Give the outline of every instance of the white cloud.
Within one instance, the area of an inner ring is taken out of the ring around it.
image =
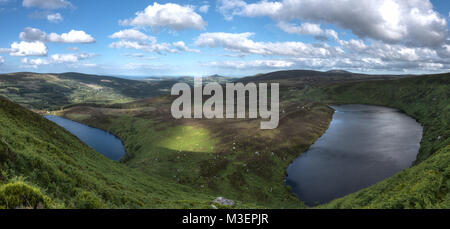
[[[163,54],[164,52],[171,53],[176,53],[180,51],[193,52],[199,52],[199,50],[191,49],[187,47],[183,41],[174,42],[173,44],[167,43],[157,43],[157,39],[155,37],[149,36],[137,30],[133,29],[129,29],[127,30],[123,30],[115,33],[110,36],[110,38],[117,39],[121,39],[120,41],[114,42],[109,45],[110,48],[121,48],[134,49],[147,52],[155,52],[159,54]]]
[[[48,41],[52,42],[63,43],[94,43],[96,42],[94,38],[91,35],[87,34],[84,31],[72,30],[70,32],[59,35],[55,33],[50,33],[48,36]]]
[[[156,38],[151,36],[149,36],[137,30],[133,29],[125,29],[127,30],[122,30],[113,34],[110,36],[108,37],[115,39],[135,40],[142,41],[148,40],[152,42],[156,42]]]
[[[53,33],[48,34],[38,29],[28,27],[23,30],[25,31],[20,33],[19,38],[24,41],[39,41],[44,42],[67,43],[96,43],[95,39],[90,35],[83,31],[73,30],[69,31],[71,32],[59,34]]]
[[[90,68],[99,67],[100,65],[93,63],[76,63],[78,64],[74,64],[68,65],[68,67],[77,68]]]
[[[441,16],[438,12],[434,11],[433,6],[429,0],[416,0],[412,1],[394,0],[368,0],[364,1],[356,0],[336,0],[332,1],[324,0],[284,0],[280,2],[271,2],[264,0],[255,3],[249,4],[241,0],[220,0],[218,4],[218,9],[227,19],[231,19],[235,16],[245,16],[249,17],[268,16],[278,21],[289,21],[294,19],[319,23],[327,23],[336,25],[344,29],[348,29],[361,38],[371,38],[389,43],[398,43],[416,46],[425,46],[434,47],[441,46],[445,41],[448,36],[448,27],[446,19]]]
[[[22,41],[19,43],[15,42],[11,44],[11,48],[10,55],[13,56],[45,56],[48,54],[48,50],[46,46],[43,42],[38,41],[30,42]]]
[[[54,13],[56,14],[51,14],[47,15],[47,20],[53,23],[57,23],[63,21],[63,18],[60,13]]]
[[[313,44],[307,44],[300,42],[257,42],[250,39],[253,33],[242,33],[238,34],[226,33],[203,33],[196,39],[195,44],[202,47],[204,46],[213,48],[222,47],[227,51],[234,52],[227,57],[235,57],[245,58],[249,55],[257,55],[271,59],[263,60],[239,60],[214,61],[206,64],[208,66],[224,68],[245,70],[254,69],[255,71],[268,70],[304,68],[321,70],[334,69],[343,69],[363,71],[379,70],[384,71],[388,70],[397,71],[403,71],[404,69],[429,70],[433,67],[437,67],[433,70],[440,71],[450,70],[450,46],[442,49],[435,49],[428,47],[410,47],[400,44],[389,44],[378,41],[367,42],[363,40],[337,40],[337,46],[332,47],[325,43]],[[287,59],[279,59],[280,56],[287,57]]]
[[[192,52],[199,53],[200,51],[195,49],[191,49],[187,47],[183,41],[177,41],[179,42],[174,42],[172,45],[172,46],[181,51]]]
[[[70,7],[74,6],[69,2],[70,1],[65,0],[23,0],[22,4],[23,6],[28,8],[32,7],[36,7],[44,9],[56,9]]]
[[[79,64],[80,61],[91,58],[97,56],[96,54],[80,53],[82,54],[54,54],[47,58],[38,58],[34,59],[28,58],[23,58],[21,62],[25,66],[23,67],[33,68],[37,68],[42,65],[59,64]]]
[[[241,33],[237,34],[229,33],[222,33],[203,33],[196,39],[195,44],[201,47],[207,46],[212,48],[219,47],[223,47],[228,51],[237,52],[243,54],[252,54],[268,56],[276,55],[277,56],[290,56],[329,57],[339,53],[340,50],[325,44],[323,45],[318,45],[308,44],[301,42],[256,42],[248,38],[254,35],[253,33]]]
[[[238,15],[241,16],[274,16],[283,8],[283,4],[279,2],[269,2],[265,0],[258,3],[248,4],[242,0],[219,0],[217,4],[218,11],[224,15],[227,20],[232,20],[234,16]]]
[[[294,69],[314,69],[318,70],[341,69],[346,69],[352,71],[362,71],[366,72],[371,71],[393,71],[416,70],[422,70],[428,72],[437,71],[435,72],[449,71],[448,62],[439,62],[439,60],[422,58],[418,61],[408,61],[405,57],[384,59],[381,57],[369,57],[365,55],[344,55],[338,58],[324,58],[296,57],[285,59],[257,60],[221,61],[214,61],[203,64],[204,66],[222,68],[230,70],[249,71],[268,71]]]
[[[5,53],[10,53],[11,51],[11,49],[7,48],[0,48],[0,54]]]
[[[120,25],[143,26],[148,26],[155,30],[161,27],[168,27],[176,31],[180,30],[189,29],[204,29],[206,23],[199,14],[195,13],[192,7],[188,6],[183,6],[176,4],[171,3],[163,4],[159,4],[155,2],[153,5],[149,5],[144,11],[136,13],[136,17],[131,19],[123,20],[119,21]]]
[[[33,68],[37,68],[41,65],[48,65],[50,62],[46,59],[39,58],[37,59],[24,58],[20,61],[26,66],[23,67]]]
[[[444,65],[440,63],[419,63],[419,66],[424,70],[428,70],[443,69],[444,67]]]
[[[4,63],[4,59],[1,55],[0,57],[0,64],[3,64]]]
[[[338,40],[338,43],[344,48],[350,49],[352,50],[361,51],[366,49],[367,47],[367,45],[363,42],[365,41],[352,39],[347,41],[342,40]]]
[[[200,6],[198,10],[200,12],[205,14],[208,13],[210,5],[206,4],[201,6]]]
[[[85,59],[91,58],[97,55],[93,54],[89,54],[83,53],[81,54],[55,54],[51,56],[50,57],[51,62],[60,64],[63,63],[75,63]]]
[[[128,54],[124,54],[124,56],[137,58],[141,58],[145,57],[145,54],[143,53],[126,53]]]
[[[315,38],[321,39],[321,37],[330,37],[336,40],[339,40],[338,35],[336,31],[330,29],[324,30],[321,28],[319,24],[305,23],[304,23],[299,26],[289,23],[283,22],[279,22],[278,25],[279,28],[288,33],[292,34],[307,35],[312,35],[317,37]]]
[[[125,53],[127,54],[122,54],[127,57],[136,58],[148,60],[155,60],[159,58],[157,57],[151,56],[147,56],[143,53]]]
[[[295,63],[295,62],[287,60],[253,60],[249,61],[215,61],[204,64],[207,66],[223,68],[244,69],[252,68],[253,69],[281,69],[288,68],[296,64]]]
[[[163,54],[164,52],[173,53],[178,52],[177,50],[173,49],[171,49],[171,45],[167,43],[160,43],[162,44],[154,43],[149,43],[145,42],[135,41],[119,40],[121,41],[111,43],[109,46],[111,48],[121,48],[134,49],[143,51],[148,52],[155,52],[159,54]]]
[[[40,41],[44,42],[47,41],[47,34],[44,32],[40,30],[35,28],[28,27],[24,29],[24,32],[22,32],[19,34],[19,38],[24,41]]]
[[[67,47],[66,49],[69,51],[78,51],[81,50],[77,47]]]
[[[162,65],[149,63],[128,63],[120,67],[125,70],[160,70],[167,71],[174,68],[173,66]]]

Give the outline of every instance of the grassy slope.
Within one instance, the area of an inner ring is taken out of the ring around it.
[[[148,175],[119,163],[111,161],[83,144],[75,137],[57,125],[36,114],[0,97],[0,208],[8,206],[3,206],[5,190],[13,190],[13,196],[27,190],[22,181],[37,187],[52,199],[51,207],[63,208],[72,207],[143,208],[208,208],[214,197],[199,193],[187,186],[174,183],[156,175]],[[236,207],[250,207],[247,205],[239,205]],[[33,192],[33,188],[27,191]],[[19,182],[11,183],[18,180]]]
[[[332,202],[320,207],[325,208],[450,208],[450,94],[450,73],[441,75],[423,76],[405,79],[388,81],[355,83],[310,90],[301,96],[318,99],[328,103],[358,103],[380,105],[398,108],[419,121],[424,127],[424,133],[419,154],[415,166],[400,173],[371,187]]]

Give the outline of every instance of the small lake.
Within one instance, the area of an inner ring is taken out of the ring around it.
[[[126,153],[123,144],[120,139],[108,132],[82,124],[77,122],[60,117],[56,116],[44,116],[49,120],[57,124],[70,132],[77,137],[82,141],[93,149],[107,157],[112,160],[117,161],[123,157]]]
[[[359,105],[331,106],[336,110],[329,128],[324,135],[320,138],[304,153],[293,162],[287,169],[286,183],[298,197],[302,201],[311,206],[317,203],[326,203],[332,200],[368,187],[393,175],[411,166],[418,154],[423,129],[421,125],[410,117],[395,109],[377,106]]]

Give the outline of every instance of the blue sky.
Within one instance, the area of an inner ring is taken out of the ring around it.
[[[450,41],[448,27],[450,4],[448,0],[414,0],[410,1],[394,0],[343,1],[309,0],[252,1],[234,0],[185,1],[103,0],[90,1],[84,0],[0,0],[0,73],[25,71],[58,73],[72,71],[95,74],[141,76],[211,75],[215,74],[242,76],[265,72],[290,69],[309,69],[320,70],[343,69],[355,72],[380,73],[423,73],[448,72],[450,68]]]

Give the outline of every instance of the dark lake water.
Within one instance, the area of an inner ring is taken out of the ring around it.
[[[311,206],[317,203],[326,203],[332,200],[360,190],[385,179],[411,166],[417,156],[422,136],[422,126],[413,119],[395,109],[385,107],[361,105],[343,105],[341,106],[331,106],[336,110],[329,128],[324,135],[315,142],[308,151],[304,153],[289,166],[287,171],[286,184],[290,186],[299,199]]]
[[[55,123],[64,128],[76,136],[82,141],[89,146],[98,152],[101,153],[110,159],[116,161],[120,159],[124,156],[126,152],[122,143],[120,139],[113,135],[105,131],[95,128],[76,122],[63,118],[56,116],[44,116],[49,120]]]

